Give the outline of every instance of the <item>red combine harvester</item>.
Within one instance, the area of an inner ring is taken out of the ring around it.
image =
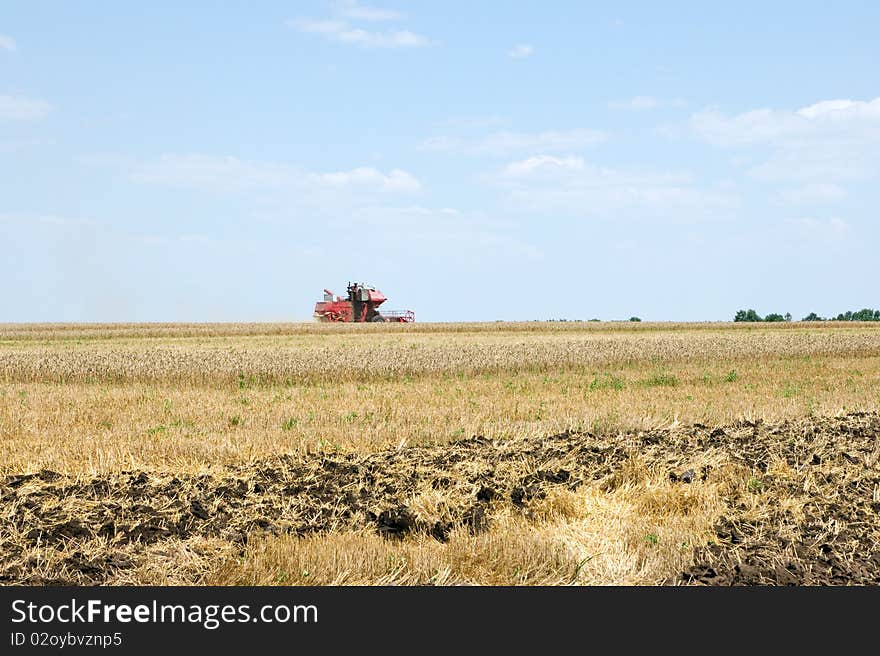
[[[347,288],[348,297],[344,299],[334,295],[332,291],[324,289],[324,300],[316,303],[313,317],[322,322],[392,322],[407,323],[416,321],[414,311],[386,311],[380,314],[377,308],[386,301],[386,297],[376,288],[360,283],[349,283]]]

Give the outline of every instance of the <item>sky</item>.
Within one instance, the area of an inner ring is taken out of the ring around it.
[[[128,3],[3,0],[0,17],[0,322],[183,321],[308,321],[324,287],[342,295],[349,280],[375,284],[388,298],[387,309],[414,310],[418,321],[577,320],[728,321],[741,307],[802,317],[880,306],[880,2],[463,2],[360,1]]]

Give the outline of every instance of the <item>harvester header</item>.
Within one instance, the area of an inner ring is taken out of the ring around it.
[[[378,307],[388,299],[375,287],[362,283],[349,283],[347,288],[347,297],[336,296],[332,291],[325,288],[323,301],[316,302],[314,313],[315,319],[322,322],[390,322],[407,323],[416,321],[414,311],[387,311],[379,312]]]

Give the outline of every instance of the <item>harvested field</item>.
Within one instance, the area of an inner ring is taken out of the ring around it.
[[[440,563],[444,543],[492,534],[495,521],[503,526],[552,519],[574,527],[624,491],[641,490],[635,503],[646,523],[636,528],[643,544],[631,544],[617,555],[620,560],[647,559],[670,539],[679,557],[661,561],[675,570],[637,562],[630,572],[608,563],[602,568],[576,566],[595,545],[549,540],[552,566],[542,574],[562,583],[839,584],[880,584],[880,415],[856,414],[773,424],[745,422],[723,428],[698,426],[601,436],[588,433],[564,433],[542,439],[495,441],[482,436],[447,446],[406,448],[367,455],[284,456],[229,469],[218,475],[189,476],[166,472],[130,471],[80,482],[50,471],[6,478],[2,485],[3,521],[2,582],[33,584],[102,584],[150,575],[150,559],[160,552],[179,583],[255,582],[244,555],[266,548],[266,540],[284,540],[281,555],[295,560],[301,542],[314,547],[315,536],[361,536],[349,546],[362,550],[364,542],[389,543],[392,551],[430,542]],[[444,571],[443,582],[486,583],[439,567],[421,578],[405,569],[396,573],[424,585]],[[686,544],[662,531],[688,517],[707,520],[704,527],[690,526],[691,540]],[[309,576],[309,568],[297,559],[298,567],[258,572],[257,583],[277,582],[282,571],[301,579]],[[345,571],[323,572],[328,582],[345,578]],[[601,580],[615,570],[623,573],[623,581]],[[211,568],[208,562],[221,554],[227,561]],[[487,570],[483,577],[492,582],[500,573]],[[603,539],[614,538],[612,525]],[[639,572],[655,580],[638,580]]]
[[[529,324],[335,326],[274,324],[0,326],[0,582],[25,584],[566,585],[877,584],[880,575],[880,329],[864,324],[783,325]]]

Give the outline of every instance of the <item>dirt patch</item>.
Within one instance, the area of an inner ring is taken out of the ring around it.
[[[880,421],[876,414],[855,414],[844,417],[756,428],[756,436],[764,436],[730,449],[730,455],[751,469],[746,485],[727,498],[729,511],[716,526],[715,542],[698,551],[694,565],[681,575],[683,582],[712,585],[875,585],[880,583]]]
[[[496,441],[479,436],[449,445],[384,451],[365,456],[333,454],[276,457],[203,475],[176,475],[166,472],[128,471],[81,481],[48,471],[6,477],[0,484],[0,582],[7,584],[101,584],[123,571],[143,564],[144,557],[165,542],[204,538],[242,547],[255,532],[304,535],[346,528],[370,528],[394,540],[419,530],[442,542],[456,524],[478,533],[487,528],[493,511],[506,506],[528,515],[529,505],[554,489],[620,485],[627,463],[635,459],[683,486],[720,478],[733,467],[743,475],[730,479],[725,500],[729,510],[717,525],[711,543],[696,550],[694,565],[667,583],[725,584],[880,584],[880,416],[872,412],[778,424],[742,423],[720,429],[697,425],[666,430],[600,435],[567,432],[545,438]],[[412,501],[428,490],[442,494],[447,512],[441,519],[421,515]]]

